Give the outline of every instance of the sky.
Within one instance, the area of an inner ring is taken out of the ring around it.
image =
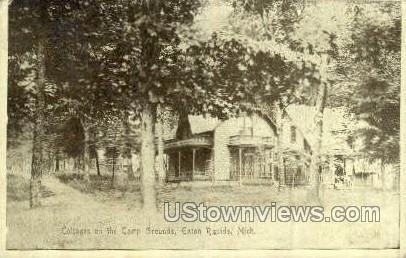
[[[210,35],[214,32],[220,30],[225,27],[228,23],[229,19],[228,18],[232,11],[232,7],[228,5],[222,1],[216,0],[209,0],[208,6],[203,9],[201,14],[196,17],[196,24],[205,34]]]

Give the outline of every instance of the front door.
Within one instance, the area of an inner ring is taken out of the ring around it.
[[[243,177],[249,178],[253,178],[255,171],[255,163],[256,165],[255,158],[256,160],[255,155],[254,153],[245,153],[243,160],[243,174],[242,172]]]

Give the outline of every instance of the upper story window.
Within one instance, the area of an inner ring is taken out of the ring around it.
[[[252,135],[253,133],[253,118],[252,116],[247,114],[248,113],[244,113],[243,116],[243,133],[248,135]]]
[[[244,118],[244,123],[246,128],[253,128],[253,117],[249,115],[246,115]]]
[[[291,126],[290,129],[290,139],[291,143],[295,143],[297,139],[296,140],[297,136],[296,126],[295,128],[295,126]]]

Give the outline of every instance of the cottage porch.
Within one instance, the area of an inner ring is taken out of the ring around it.
[[[277,168],[275,160],[275,153],[273,149],[275,144],[274,142],[274,138],[249,135],[236,135],[230,137],[228,147],[229,145],[230,157],[230,180],[236,181],[247,184],[272,184],[275,178],[274,178]]]
[[[210,180],[212,176],[212,137],[205,135],[198,135],[188,139],[168,141],[165,145],[165,152],[167,155],[167,173],[166,180],[169,182],[192,181],[203,181]]]

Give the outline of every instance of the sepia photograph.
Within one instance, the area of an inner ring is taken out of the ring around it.
[[[8,0],[7,96],[6,141],[6,250],[253,250],[399,250],[401,241],[400,176],[401,72],[402,22],[400,1],[333,0]]]

